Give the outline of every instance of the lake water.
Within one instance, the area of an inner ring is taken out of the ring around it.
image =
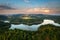
[[[31,25],[31,26],[23,24],[15,25],[16,24],[11,24],[11,27],[8,29],[16,29],[14,28],[18,29],[31,31],[37,31],[38,29],[41,25],[52,24],[56,26],[59,26],[60,28],[60,24],[56,23],[52,20],[45,19],[41,24],[35,25]]]

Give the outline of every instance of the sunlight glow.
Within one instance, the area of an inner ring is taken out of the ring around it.
[[[32,19],[29,17],[24,17],[21,19]]]
[[[51,11],[49,10],[44,10],[45,13],[49,13]]]
[[[23,18],[21,19],[33,19],[29,16],[27,15],[25,15],[21,17]]]

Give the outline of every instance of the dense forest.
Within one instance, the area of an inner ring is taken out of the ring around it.
[[[0,18],[0,40],[60,40],[60,27],[57,26],[55,26],[51,24],[48,24],[48,25],[42,25],[42,26],[40,26],[40,28],[39,27],[37,31],[26,31],[26,30],[14,29],[13,31],[12,29],[9,29],[11,25],[11,24],[20,24],[20,23],[23,23],[23,24],[29,24],[29,25],[32,25],[32,24],[38,24],[39,23],[39,24],[42,23],[42,21],[45,16],[42,17],[40,15],[38,19],[35,20],[35,19],[28,19],[28,20],[23,20],[23,19],[20,19],[20,17],[15,18],[15,17],[11,17],[11,18],[9,18],[9,19],[6,17],[6,19],[5,20],[7,20],[7,19],[10,20],[10,23],[5,23],[3,21],[4,20],[4,17],[3,18]],[[54,21],[58,21],[58,23],[60,23],[58,20],[60,20],[59,18],[60,18],[60,17],[54,17],[52,18],[52,16],[47,18],[55,19]],[[35,17],[35,16],[34,16]],[[41,18],[40,18],[41,17]],[[39,19],[40,18],[40,19]],[[57,19],[57,20],[56,20]]]
[[[58,27],[53,25],[47,24],[49,25],[43,25],[37,30],[39,31],[29,31],[17,29],[12,30],[10,29],[9,31],[9,26],[6,26],[10,24],[8,24],[6,25],[4,25],[0,26],[0,40],[60,40],[60,27]],[[0,22],[0,24],[1,24],[1,23]],[[3,28],[3,26],[4,26],[4,27]]]

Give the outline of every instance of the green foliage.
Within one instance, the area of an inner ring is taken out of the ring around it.
[[[0,30],[0,40],[60,40],[60,28],[56,26],[52,25],[43,25],[45,26],[41,26],[38,30],[39,31],[31,31],[19,30],[17,29],[11,30],[12,29],[5,31],[4,30],[2,34],[1,31],[3,30]]]

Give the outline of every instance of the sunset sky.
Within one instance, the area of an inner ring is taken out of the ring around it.
[[[60,14],[60,0],[0,0],[0,14]]]

